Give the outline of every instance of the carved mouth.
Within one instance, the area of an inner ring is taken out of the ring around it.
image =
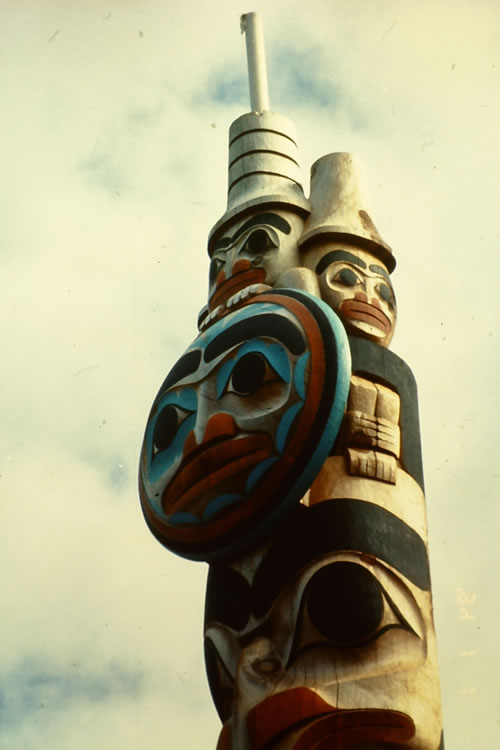
[[[265,433],[256,433],[238,438],[215,439],[190,455],[182,464],[165,490],[162,497],[162,506],[165,512],[170,515],[186,507],[192,502],[201,498],[215,488],[222,482],[250,469],[261,461],[271,456],[273,449],[273,444],[270,436]]]
[[[341,313],[347,318],[354,321],[360,321],[368,323],[375,326],[380,329],[386,334],[390,333],[392,326],[388,317],[378,308],[368,303],[358,300],[353,299],[343,302],[340,308]]]
[[[293,750],[307,750],[313,747],[319,750],[335,750],[378,742],[404,745],[415,735],[415,725],[409,716],[400,712],[382,709],[340,709],[330,705],[316,693],[306,688],[295,688],[274,695],[266,699],[252,709],[247,716],[247,724],[252,750],[270,750],[276,742],[292,732],[298,732],[294,739]]]
[[[240,290],[252,284],[261,283],[265,283],[266,273],[264,268],[253,268],[249,267],[232,275],[216,288],[209,302],[209,309],[213,310],[220,304],[224,304],[231,296]]]

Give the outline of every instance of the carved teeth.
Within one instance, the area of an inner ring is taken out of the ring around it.
[[[251,296],[268,291],[271,287],[268,285],[260,283],[254,283],[240,290],[233,295],[228,299],[226,303],[226,307],[229,308],[234,306]]]

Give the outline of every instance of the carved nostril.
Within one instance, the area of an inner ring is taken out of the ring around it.
[[[355,293],[354,299],[365,302],[368,302],[368,298],[365,292],[364,292],[359,291]]]
[[[274,658],[265,658],[263,659],[256,659],[252,662],[251,666],[254,671],[260,674],[273,674],[281,670],[281,664],[279,660]]]

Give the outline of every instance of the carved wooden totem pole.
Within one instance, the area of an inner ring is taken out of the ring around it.
[[[247,38],[252,112],[237,119],[230,128],[228,207],[209,235],[210,268],[208,302],[199,318],[199,333],[164,380],[148,418],[140,465],[140,496],[146,523],[159,542],[180,556],[209,563],[205,616],[206,668],[213,699],[223,724],[217,750],[397,750],[438,750],[443,747],[437,658],[433,623],[416,386],[408,365],[388,349],[396,321],[396,301],[390,277],[396,260],[371,219],[361,167],[351,154],[335,153],[320,158],[312,167],[309,200],[302,191],[294,129],[288,118],[269,111],[260,27],[254,13],[243,17]]]

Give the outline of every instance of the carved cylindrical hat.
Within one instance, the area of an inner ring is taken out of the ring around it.
[[[396,263],[391,249],[381,237],[371,217],[368,200],[368,190],[362,163],[350,153],[332,153],[319,158],[311,167],[311,190],[309,199],[311,206],[311,213],[306,222],[302,236],[299,241],[300,249],[306,249],[316,241],[330,239],[362,247],[370,251],[384,263],[390,272],[394,270]]]
[[[228,198],[227,210],[210,232],[208,246],[211,255],[214,243],[224,231],[239,215],[243,216],[255,207],[278,207],[290,209],[307,216],[310,210],[309,203],[303,193],[294,124],[289,119],[281,114],[266,111],[261,113],[246,113],[233,122],[229,131],[229,153]]]

